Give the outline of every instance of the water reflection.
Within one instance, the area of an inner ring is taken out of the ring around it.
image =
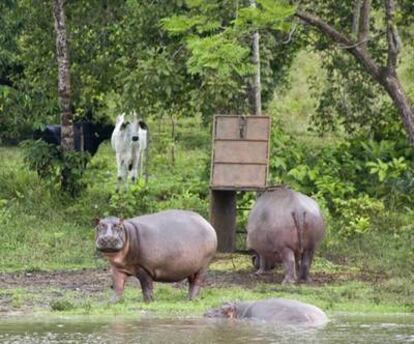
[[[366,344],[387,343],[414,343],[414,315],[404,315],[380,316],[357,314],[334,314],[327,325],[320,329],[310,329],[290,327],[278,327],[261,322],[206,319],[141,319],[136,321],[119,318],[100,320],[91,318],[61,319],[46,322],[32,319],[0,319],[0,343],[38,344],[73,343],[105,344],[130,343],[169,343],[173,344],[186,343],[198,343],[202,344],[213,343],[276,343],[280,344],[289,343],[362,343]]]

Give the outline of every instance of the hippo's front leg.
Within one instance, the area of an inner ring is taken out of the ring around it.
[[[137,277],[140,282],[143,294],[144,302],[148,303],[152,301],[153,301],[153,280],[146,270],[142,268],[138,268],[137,273]]]
[[[128,275],[120,271],[116,268],[112,266],[112,276],[113,284],[114,294],[111,300],[111,303],[116,303],[120,301],[121,300],[124,289],[125,283],[128,276]]]

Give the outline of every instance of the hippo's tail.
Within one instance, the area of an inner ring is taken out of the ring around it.
[[[298,239],[299,252],[302,254],[303,252],[303,244],[304,232],[306,224],[306,211],[301,212],[297,212],[293,211],[291,214],[294,222],[297,233]]]

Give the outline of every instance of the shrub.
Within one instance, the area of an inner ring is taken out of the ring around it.
[[[414,205],[414,167],[412,156],[412,149],[407,149],[401,144],[400,140],[382,139],[378,141],[364,137],[352,137],[345,142],[337,141],[315,148],[310,145],[299,145],[297,138],[291,136],[278,126],[272,129],[272,148],[270,164],[270,170],[273,183],[280,183],[288,185],[297,190],[317,198],[322,207],[326,209],[329,217],[335,218],[333,233],[342,237],[348,237],[361,234],[371,230],[378,224],[374,220],[381,217],[385,210],[402,209],[408,209]]]
[[[58,184],[62,190],[67,192],[73,196],[77,196],[86,187],[86,183],[82,179],[86,166],[90,159],[89,153],[85,152],[67,152],[64,154],[54,145],[46,143],[40,140],[35,141],[31,140],[27,140],[22,143],[24,158],[25,162],[30,169],[36,171],[39,177],[47,180],[54,184]]]

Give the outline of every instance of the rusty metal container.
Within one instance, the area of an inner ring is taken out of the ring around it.
[[[267,183],[269,152],[269,144],[271,121],[269,117],[265,116],[247,116],[217,115],[214,118],[213,133],[213,143],[210,186],[212,190],[259,190],[265,188]]]

